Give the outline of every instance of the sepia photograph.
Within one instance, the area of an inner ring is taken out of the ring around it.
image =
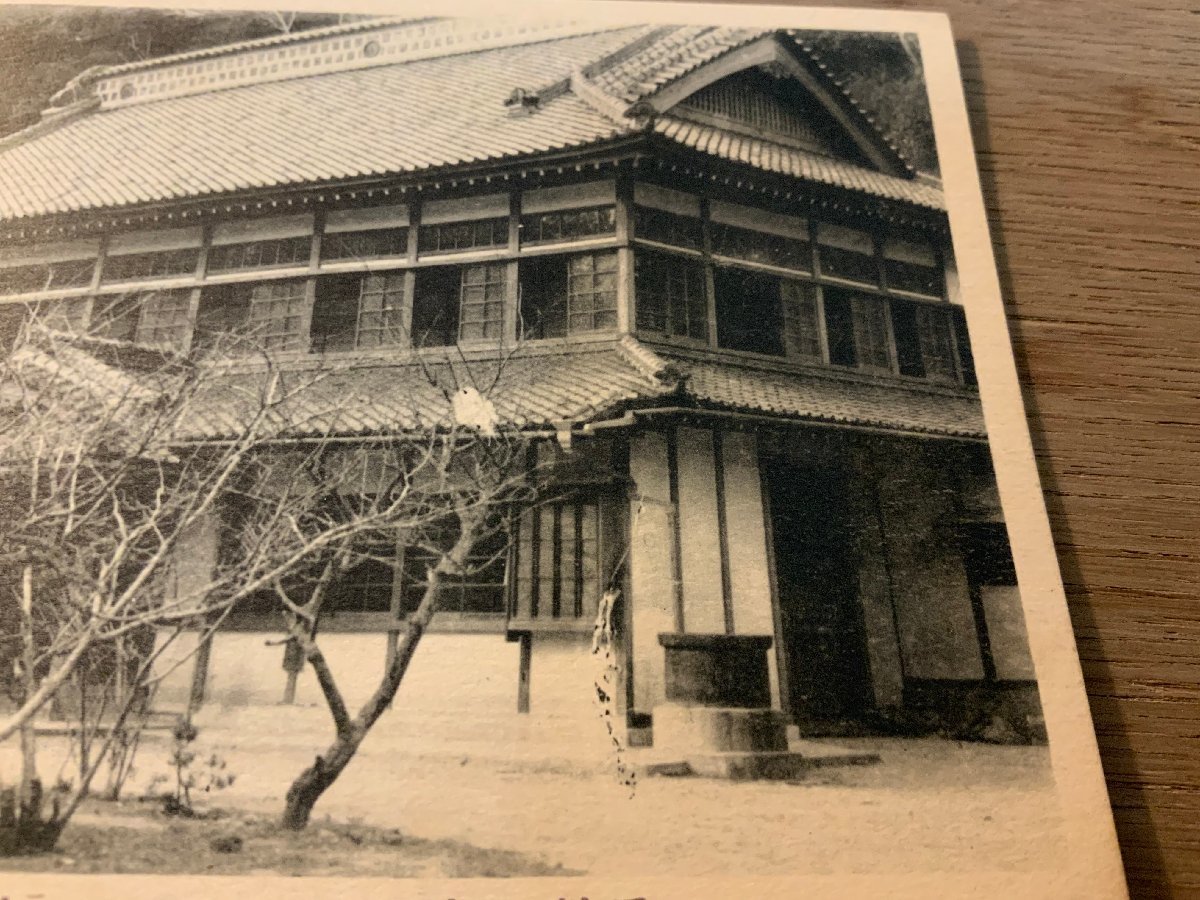
[[[0,7],[0,848],[0,878],[59,875],[82,894],[112,875],[207,876],[186,889],[139,881],[148,896],[217,895],[234,875],[246,894],[291,875],[314,897],[329,878],[456,880],[458,896],[487,896],[504,878],[520,897],[600,880],[830,877],[849,896],[859,876],[963,878],[991,897],[990,872],[1052,886],[1082,819],[1112,830],[1081,686],[1054,678],[1072,725],[1055,731],[1034,632],[1074,672],[1078,666],[1048,538],[1028,530],[1052,577],[1027,584],[1007,503],[1023,495],[1044,522],[1013,366],[986,233],[962,245],[957,208],[983,221],[977,183],[949,184],[947,159],[975,172],[969,134],[933,102],[932,53],[950,95],[963,105],[949,34],[901,14],[813,12],[625,4],[500,11],[284,12],[16,5]],[[1063,765],[1087,783],[1091,807],[1064,794]],[[1120,896],[1119,875],[1077,895]],[[998,460],[1020,472],[1002,485]]]

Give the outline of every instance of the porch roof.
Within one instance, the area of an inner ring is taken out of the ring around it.
[[[678,357],[662,352],[662,357],[684,374],[687,395],[700,406],[758,414],[786,419],[980,440],[986,436],[979,396],[961,389],[932,389],[926,386],[898,383],[890,379],[813,370],[783,371],[764,362],[754,363],[708,360],[696,356]]]
[[[279,370],[267,433],[283,438],[358,437],[450,427],[455,421],[454,396],[462,387],[474,388],[492,404],[499,428],[561,432],[630,413],[669,410],[739,412],[787,422],[804,422],[968,439],[984,438],[985,430],[978,396],[962,389],[929,387],[812,368],[782,368],[768,360],[753,361],[649,347],[628,335],[617,340],[522,348],[499,360],[494,354],[431,353],[348,358],[332,362],[311,358]],[[208,380],[184,417],[177,434],[178,440],[216,440],[237,434],[249,414],[260,408],[267,383],[262,367],[245,364],[227,366]],[[162,378],[162,372],[140,372],[93,356],[87,365],[74,368],[75,379],[92,381],[97,398],[125,397],[150,403],[142,386]]]

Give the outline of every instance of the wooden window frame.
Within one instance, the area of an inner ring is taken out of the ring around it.
[[[269,281],[251,283],[247,320],[248,337],[264,349],[287,353],[299,351],[306,352],[311,329],[311,320],[314,286],[313,279],[280,279]],[[280,304],[287,303],[287,312],[282,316],[272,315],[256,318],[256,309]],[[299,322],[295,329],[277,327],[280,323],[284,323],[297,318]],[[286,288],[291,288],[292,292],[276,297],[275,292],[281,292]],[[264,296],[259,290],[269,290],[272,296]],[[278,346],[271,346],[274,340],[283,341]]]
[[[412,273],[407,271],[387,271],[375,273],[363,274],[360,278],[353,346],[355,350],[372,349],[384,347],[405,347],[409,345],[409,326]],[[388,313],[395,312],[399,319],[398,330],[399,339],[392,341],[381,340],[368,346],[363,344],[363,333],[389,333],[390,326],[384,325],[365,327],[362,320],[368,311],[363,307],[368,294],[378,294],[382,297],[380,309],[376,311],[382,321],[390,318]],[[368,289],[368,283],[374,279],[381,279],[385,284],[379,290]],[[390,288],[385,283],[392,278],[400,278],[399,288]],[[396,304],[388,304],[387,299],[398,294],[400,301]]]
[[[459,344],[472,345],[500,343],[506,337],[506,324],[509,317],[509,277],[508,264],[504,262],[471,262],[454,265],[460,270],[458,297],[458,327],[457,340]],[[495,302],[487,297],[488,289],[497,285],[501,289],[499,317],[494,320],[488,317],[488,308]],[[475,270],[483,270],[483,281],[477,284],[468,284],[468,274]],[[483,298],[476,300],[467,300],[468,288],[483,288]],[[483,333],[469,337],[463,335],[467,325],[479,325]],[[467,319],[468,308],[482,308],[483,314],[481,318]],[[494,336],[487,333],[490,324],[497,326],[498,333]]]

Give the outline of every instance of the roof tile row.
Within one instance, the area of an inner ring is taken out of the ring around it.
[[[683,27],[650,32],[640,26],[398,64],[248,85],[87,113],[0,143],[0,221],[348,179],[408,173],[586,146],[635,132],[636,122],[617,123],[586,99],[570,92],[554,94],[533,115],[510,117],[503,102],[516,87],[551,83],[599,61],[591,82],[616,102],[635,102],[682,75],[766,33],[763,29]],[[655,125],[661,135],[704,152],[775,172],[940,209],[940,192],[934,187],[664,116]]]

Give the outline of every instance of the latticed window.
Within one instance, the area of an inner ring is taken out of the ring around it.
[[[958,377],[955,361],[955,348],[951,322],[948,309],[927,304],[914,304],[917,330],[925,376],[935,380],[956,381]]]
[[[884,268],[888,289],[941,298],[944,294],[944,272],[932,247],[925,243],[889,239],[884,246]]]
[[[861,368],[885,371],[890,371],[892,367],[886,301],[879,297],[857,294],[851,298],[855,346],[857,365]]]
[[[210,272],[219,272],[263,268],[276,268],[308,265],[311,252],[311,236],[299,236],[217,246],[212,247],[209,252],[207,267]]]
[[[69,332],[83,332],[87,326],[88,314],[88,302],[86,298],[70,298],[36,303],[36,314],[41,324],[52,329]]]
[[[137,294],[122,294],[97,297],[94,299],[89,328],[94,335],[112,340],[131,342],[135,340],[141,312],[140,299]]]
[[[522,216],[521,223],[523,244],[549,243],[576,240],[592,237],[613,234],[616,226],[615,207],[609,206],[546,212]]]
[[[493,247],[502,247],[508,244],[509,221],[506,216],[461,222],[451,222],[422,225],[419,232],[419,252],[424,253],[452,252]]]
[[[357,347],[371,347],[403,343],[407,337],[403,323],[404,301],[404,287],[407,276],[403,273],[375,274],[363,278],[358,313]]]
[[[577,618],[594,615],[602,584],[600,568],[600,504],[593,499],[550,504],[527,512],[521,517],[516,555],[516,593],[514,605],[523,618]]]
[[[166,250],[108,256],[104,262],[102,272],[102,281],[108,283],[192,275],[196,271],[199,254],[198,248]]]
[[[874,254],[874,240],[871,234],[846,227],[821,224],[818,231],[818,254],[822,275],[860,283],[875,285],[879,283],[879,271],[878,262]]]
[[[617,256],[614,252],[570,256],[567,260],[568,290],[568,320],[570,333],[577,333],[615,328],[617,324]]]
[[[958,306],[953,306],[950,310],[952,325],[955,334],[958,357],[962,379],[966,384],[976,385],[977,381],[972,350],[964,310]]]
[[[781,304],[784,324],[784,338],[785,352],[788,357],[820,361],[822,357],[822,350],[816,288],[813,284],[783,279],[780,285]]]
[[[189,315],[191,294],[189,290],[151,292],[140,295],[138,301],[141,309],[136,330],[136,341],[141,344],[182,348],[186,345],[190,331]]]
[[[464,266],[461,273],[460,340],[500,338],[503,333],[505,298],[507,293],[507,265],[503,263],[493,264]]]
[[[735,259],[807,272],[811,270],[811,246],[808,240],[721,223],[714,223],[712,227],[712,249],[714,254]]]
[[[489,615],[504,614],[505,600],[508,537],[506,531],[498,530],[478,541],[469,554],[462,574],[441,576],[437,611],[464,614]],[[427,584],[427,568],[437,563],[437,557],[428,547],[410,546],[403,549],[401,613],[405,615],[416,610],[424,596]],[[444,550],[452,546],[457,529],[447,527],[442,534],[428,535],[425,543]]]
[[[338,261],[375,259],[389,257],[402,257],[407,254],[408,240],[408,227],[394,228],[352,232],[327,233],[323,236],[321,246],[321,261]]]
[[[307,316],[307,301],[304,281],[299,280],[256,284],[251,288],[248,323],[250,332],[261,346],[267,349],[291,350],[301,348],[305,337]]]
[[[702,247],[702,229],[700,219],[651,207],[637,206],[634,211],[634,233],[636,238],[683,248],[698,250]]]
[[[86,287],[91,284],[95,265],[95,259],[86,259],[13,266],[0,268],[0,294],[17,294]]]
[[[362,557],[350,568],[337,574],[328,587],[323,610],[334,615],[350,613],[388,613],[392,608],[395,574],[396,539],[393,533],[381,533],[365,543],[361,550]]]
[[[635,287],[638,328],[704,341],[708,339],[707,297],[704,270],[699,261],[687,257],[639,251],[635,257]]]
[[[827,288],[823,292],[830,361],[835,364],[876,371],[892,371],[892,363],[887,301],[880,297]]]

